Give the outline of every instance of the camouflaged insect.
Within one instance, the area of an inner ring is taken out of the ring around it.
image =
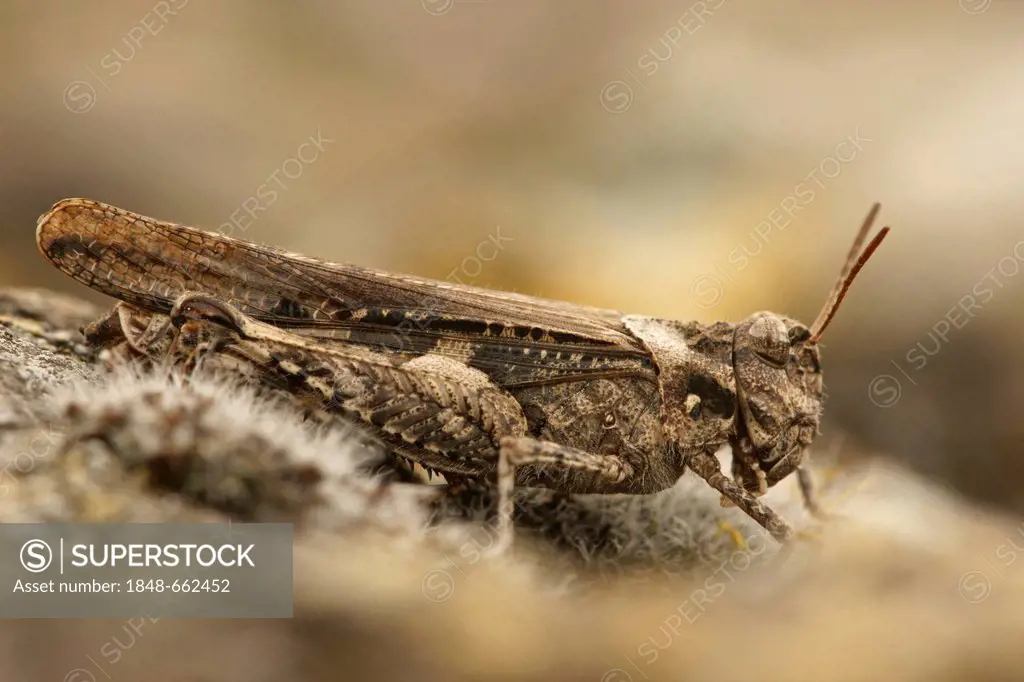
[[[362,425],[395,456],[443,474],[449,482],[488,481],[498,486],[501,530],[510,534],[509,496],[513,485],[546,487],[568,493],[654,493],[672,486],[689,468],[782,541],[792,536],[791,526],[757,497],[795,471],[812,510],[811,482],[802,466],[822,415],[822,377],[818,341],[856,275],[889,230],[885,228],[863,249],[879,206],[873,206],[856,239],[832,295],[811,327],[775,313],[759,312],[738,323],[703,324],[646,317],[327,262],[146,217],[94,201],[67,198],[39,219],[36,242],[48,260],[71,277],[121,301],[112,312],[86,329],[89,342],[136,354],[192,360],[198,353]],[[734,453],[731,479],[723,474],[715,454],[726,444]]]

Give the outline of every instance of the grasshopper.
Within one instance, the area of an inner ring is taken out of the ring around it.
[[[757,312],[741,322],[704,324],[648,317],[328,262],[144,216],[88,199],[65,199],[39,218],[37,247],[53,265],[85,285],[121,300],[111,313],[84,329],[91,344],[121,343],[150,356],[173,324],[174,348],[201,351],[360,424],[396,456],[443,474],[448,481],[487,481],[498,490],[500,533],[511,533],[508,499],[513,486],[534,486],[581,494],[651,494],[671,487],[689,468],[781,542],[793,537],[791,525],[757,498],[789,475],[797,472],[808,508],[815,509],[811,481],[803,465],[822,413],[822,373],[818,343],[857,274],[890,229],[886,226],[864,247],[880,206],[875,203],[859,231],[832,292],[812,326],[772,312]],[[723,473],[716,454],[726,444],[733,450],[732,478]]]

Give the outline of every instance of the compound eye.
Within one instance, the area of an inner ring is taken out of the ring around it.
[[[790,351],[790,342],[786,325],[780,318],[772,316],[766,316],[757,319],[751,325],[749,329],[752,350],[764,361],[776,367],[784,367],[789,357]]]

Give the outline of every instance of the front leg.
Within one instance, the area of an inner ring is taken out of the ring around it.
[[[751,493],[730,480],[721,472],[720,463],[713,453],[698,451],[689,457],[687,465],[710,485],[734,503],[749,516],[769,531],[776,540],[784,544],[794,536],[793,528],[782,517],[769,507],[761,502]]]

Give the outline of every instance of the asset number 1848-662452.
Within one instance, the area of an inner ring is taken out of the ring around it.
[[[230,593],[230,581],[226,579],[195,579],[180,579],[170,582],[160,579],[135,579],[126,581],[126,591],[130,593],[140,593],[144,592],[155,593],[162,593],[166,592],[179,593],[204,592],[209,593]]]

